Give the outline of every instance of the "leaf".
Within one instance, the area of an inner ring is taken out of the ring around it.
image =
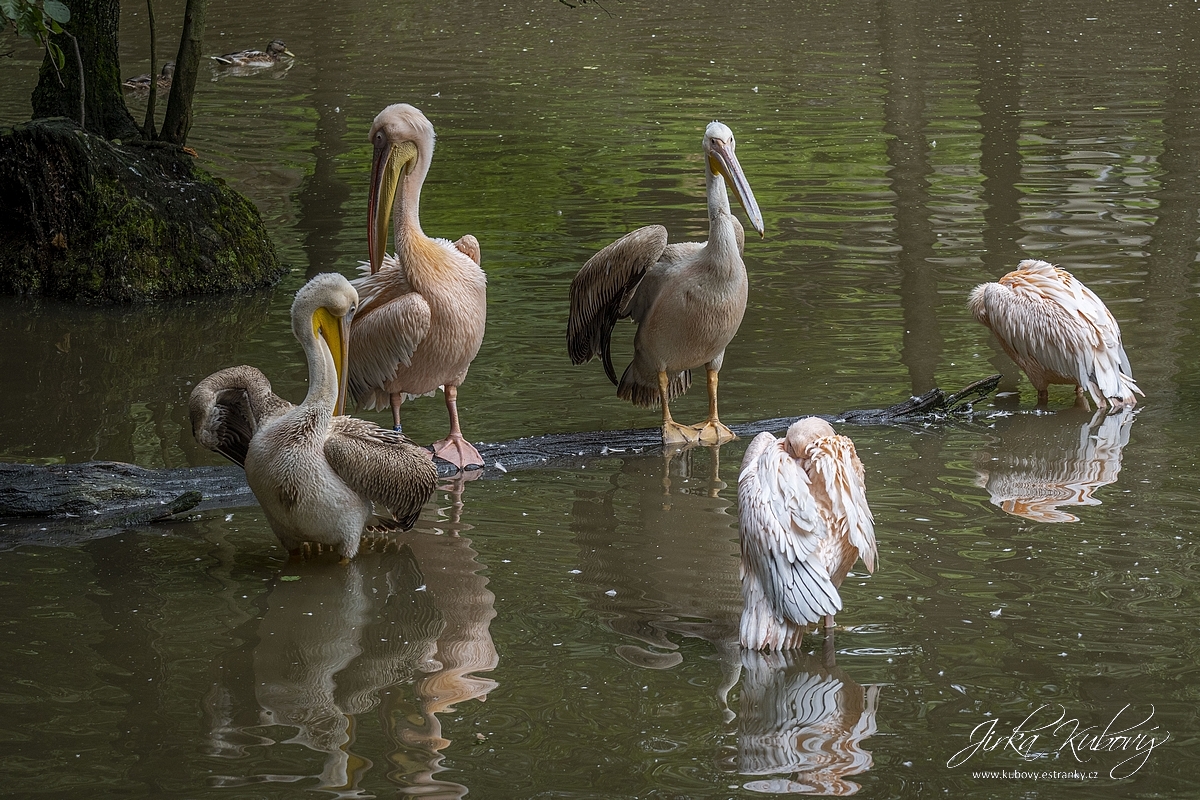
[[[61,24],[67,23],[70,19],[70,11],[68,7],[59,0],[46,0],[43,4],[43,11],[47,17]]]
[[[16,0],[0,0],[0,14],[11,20],[15,20],[18,16],[20,3]]]
[[[284,575],[279,578],[280,581],[296,581],[300,580],[300,575]]]
[[[62,70],[65,65],[65,55],[60,47],[56,44],[52,42],[48,42],[47,47],[50,54],[55,63],[58,70]]]

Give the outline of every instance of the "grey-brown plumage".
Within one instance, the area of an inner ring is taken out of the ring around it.
[[[252,366],[241,365],[220,370],[200,381],[192,391],[189,401],[189,410],[194,436],[201,445],[244,467],[247,449],[260,424],[293,409],[293,404],[273,394],[270,382],[262,372]]]
[[[756,231],[763,233],[762,217],[735,155],[733,135],[727,126],[715,121],[707,127],[703,140],[710,225],[708,242],[668,244],[666,228],[656,224],[636,230],[598,252],[581,269],[571,284],[567,342],[570,359],[578,365],[599,356],[610,380],[617,385],[617,396],[641,406],[662,404],[664,443],[690,442],[719,443],[736,437],[719,420],[717,410],[717,379],[726,347],[738,330],[746,306],[748,279],[742,257],[745,231],[730,210],[726,182],[733,187]],[[672,421],[668,403],[691,387],[690,369],[704,364],[708,379],[709,417],[698,426],[684,426]],[[617,320],[630,317],[638,324],[633,359],[618,381],[611,357],[611,334]]]
[[[289,51],[282,40],[276,39],[268,44],[265,51],[250,49],[217,56],[210,56],[219,64],[225,66],[269,66],[277,63],[285,56],[294,58],[294,54]]]
[[[383,429],[373,423],[341,415],[345,394],[345,362],[348,330],[359,300],[356,291],[343,276],[323,273],[299,290],[292,308],[293,331],[305,350],[309,366],[309,393],[299,406],[277,397],[261,371],[245,365],[221,370],[198,383],[188,403],[196,441],[245,467],[248,482],[277,536],[289,551],[296,554],[304,541],[334,545],[346,560],[356,555],[364,528],[373,524],[373,502],[386,507],[402,528],[412,527],[436,483],[436,469],[426,452],[398,432]]]

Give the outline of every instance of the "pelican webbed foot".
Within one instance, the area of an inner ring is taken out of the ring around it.
[[[715,418],[713,418],[691,428],[697,433],[697,440],[700,444],[711,445],[719,445],[736,439],[737,437],[732,430]]]
[[[697,429],[691,426],[684,425],[677,423],[672,420],[665,420],[662,426],[662,439],[664,445],[693,444],[699,442]]]
[[[481,468],[485,465],[483,458],[475,447],[460,434],[451,433],[448,437],[432,444],[433,455],[450,463],[462,470],[472,466]]]

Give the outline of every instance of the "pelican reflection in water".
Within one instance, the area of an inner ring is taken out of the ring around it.
[[[1098,407],[1130,408],[1137,404],[1135,394],[1143,394],[1134,381],[1117,322],[1101,300],[1071,274],[1044,261],[1026,259],[997,282],[981,284],[971,292],[968,305],[975,318],[993,332],[1005,352],[1026,373],[1037,392],[1039,406],[1047,405],[1049,384],[1074,384],[1077,403],[1086,409],[1085,389]]]
[[[440,716],[473,699],[484,700],[498,684],[483,674],[495,669],[500,660],[490,634],[495,601],[467,537],[406,533],[382,550],[367,549],[344,569],[333,569],[309,562],[294,562],[269,592],[261,620],[248,622],[242,639],[255,643],[249,656],[233,650],[219,665],[206,705],[210,728],[210,753],[239,763],[251,752],[258,753],[253,774],[227,774],[211,782],[224,788],[266,782],[294,783],[316,779],[320,788],[363,796],[397,788],[423,796],[462,797],[468,788],[440,779],[442,752],[451,742],[444,736]],[[281,744],[298,744],[322,758],[307,775],[295,773],[296,758],[284,749],[247,751],[250,746],[271,748]],[[276,766],[263,774],[261,759]],[[288,731],[282,740],[271,726]]]
[[[824,658],[793,651],[774,652],[742,651],[742,685],[738,721],[738,773],[749,776],[764,776],[743,785],[747,789],[763,793],[844,796],[855,794],[861,786],[848,778],[866,773],[873,765],[873,755],[863,747],[863,741],[877,732],[876,717],[881,686],[861,686],[842,669],[826,663]]]
[[[366,410],[391,407],[395,429],[401,428],[401,404],[407,399],[433,394],[442,388],[451,427],[448,436],[432,445],[434,454],[460,468],[483,465],[482,457],[461,432],[456,395],[482,343],[486,321],[486,280],[477,239],[468,234],[456,241],[431,238],[422,231],[419,209],[421,191],[431,163],[435,139],[433,125],[417,108],[406,104],[392,104],[378,114],[369,133],[374,150],[368,201],[369,264],[363,266],[366,274],[354,282],[363,302],[354,321],[349,383],[351,396]],[[385,254],[389,233],[394,233],[395,256]],[[394,231],[388,229],[394,217]]]
[[[663,442],[668,444],[694,442],[716,444],[735,439],[733,432],[718,419],[717,397],[718,377],[726,348],[740,326],[747,300],[748,280],[743,260],[744,230],[730,209],[727,185],[736,193],[757,233],[764,234],[762,215],[736,157],[733,132],[725,125],[715,121],[707,126],[702,142],[706,175],[709,241],[668,244],[666,228],[657,224],[635,230],[595,254],[580,270],[571,283],[567,340],[569,356],[576,365],[601,356],[606,374],[617,387],[618,396],[640,406],[661,405]],[[691,382],[691,369],[701,365],[707,370],[709,417],[696,427],[674,422],[668,402],[687,391]],[[617,319],[631,317],[638,325],[634,343],[634,358],[618,381],[612,362],[610,338]]]
[[[1097,506],[1102,502],[1093,496],[1097,490],[1116,481],[1121,469],[1122,452],[1128,441],[1135,413],[1129,410],[1108,414],[1102,407],[1089,419],[1077,424],[1062,414],[1052,416],[1016,415],[995,420],[998,441],[975,456],[976,484],[989,492],[992,503],[1008,513],[1037,522],[1075,522],[1080,519],[1059,506]]]
[[[312,542],[336,547],[344,562],[356,556],[366,526],[412,528],[436,482],[436,471],[424,452],[402,435],[366,421],[341,415],[344,405],[348,329],[359,299],[354,289],[342,275],[327,273],[316,276],[298,291],[291,310],[292,331],[306,353],[310,390],[298,407],[272,393],[270,381],[257,369],[245,365],[221,370],[200,381],[190,395],[189,409],[194,435],[199,443],[244,467],[248,483],[279,540],[292,555],[299,555],[303,543]],[[375,521],[373,502],[390,510],[393,519]]]

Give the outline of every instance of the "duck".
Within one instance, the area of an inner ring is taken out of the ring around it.
[[[274,394],[267,378],[256,368],[245,365],[220,370],[196,384],[188,403],[194,437],[201,445],[239,464],[275,535],[293,557],[301,556],[307,544],[325,545],[339,553],[343,564],[356,556],[365,530],[411,529],[436,485],[437,472],[427,452],[402,434],[361,419],[344,416],[347,336],[360,299],[351,283],[339,273],[324,273],[313,278],[297,292],[291,310],[292,330],[306,354],[310,385],[305,400],[296,406]],[[375,517],[374,503],[387,508],[392,519]]]
[[[209,57],[223,66],[268,66],[278,63],[285,57],[294,58],[294,54],[288,50],[284,42],[278,38],[268,44],[265,51],[253,49],[249,49],[223,55]]]
[[[151,85],[151,75],[147,73],[129,79],[123,82],[122,86],[127,90],[138,92],[148,92]],[[158,91],[164,91],[169,90],[172,84],[175,67],[175,61],[168,61],[164,65],[156,81]]]

